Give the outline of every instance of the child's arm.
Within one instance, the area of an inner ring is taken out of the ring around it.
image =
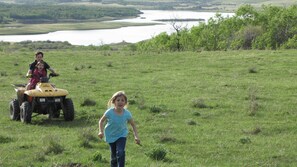
[[[55,70],[51,68],[48,69],[48,70],[55,74],[56,74]]]
[[[131,124],[133,131],[134,135],[135,143],[140,145],[140,140],[138,136],[138,132],[135,124],[133,119],[130,119],[129,122]]]
[[[105,114],[104,114],[99,121],[99,131],[98,136],[101,140],[103,138],[104,134],[103,124],[106,119],[106,118]]]
[[[27,78],[31,78],[32,76],[32,70],[29,69],[26,75]]]

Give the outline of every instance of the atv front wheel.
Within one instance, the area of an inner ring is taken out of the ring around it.
[[[9,105],[10,107],[10,116],[11,120],[20,120],[20,108],[19,103],[17,99],[13,99],[10,103]]]
[[[32,114],[31,105],[29,102],[25,101],[26,102],[23,102],[20,108],[20,117],[22,122],[25,123],[31,123],[31,118]]]
[[[63,109],[64,117],[65,121],[73,121],[74,117],[74,108],[73,103],[71,99],[67,99],[67,97],[63,103]]]

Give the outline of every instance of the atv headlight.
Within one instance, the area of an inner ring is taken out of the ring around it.
[[[40,97],[39,102],[45,102],[47,100],[45,98],[41,98]]]
[[[60,98],[55,98],[55,102],[61,102]]]

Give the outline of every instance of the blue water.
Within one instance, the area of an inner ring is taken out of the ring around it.
[[[149,10],[142,10],[143,14],[138,17],[133,19],[115,20],[115,21],[126,22],[151,23],[160,23],[162,24],[147,26],[134,26],[111,29],[89,30],[60,31],[52,32],[44,34],[30,35],[12,35],[0,36],[0,41],[15,42],[25,41],[29,40],[34,41],[44,41],[48,40],[53,41],[67,41],[74,45],[93,45],[97,46],[105,44],[118,43],[123,41],[127,42],[134,43],[144,40],[149,39],[163,32],[170,33],[174,32],[172,22],[166,22],[156,21],[154,20],[161,19],[204,19],[206,23],[208,19],[215,16],[216,13],[212,12],[204,12],[182,11],[171,11]],[[193,21],[189,22],[176,22],[177,25],[184,28],[191,28],[192,26],[199,25],[199,21]],[[233,13],[221,13],[223,17],[229,17],[233,16]]]

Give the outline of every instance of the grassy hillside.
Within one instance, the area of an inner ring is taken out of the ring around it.
[[[9,119],[9,112],[8,103],[16,96],[11,83],[24,83],[28,80],[24,76],[30,63],[33,59],[33,51],[22,50],[12,50],[3,47],[0,51],[1,66],[0,75],[1,88],[0,113],[0,166],[68,166],[76,164],[82,166],[109,166],[109,149],[107,144],[96,138],[98,130],[97,121],[106,109],[106,103],[113,93],[119,90],[125,90],[130,100],[129,108],[133,115],[139,130],[139,134],[143,147],[135,146],[131,132],[127,140],[126,163],[128,167],[165,167],[222,166],[297,166],[296,139],[297,135],[296,124],[297,119],[296,108],[297,104],[296,100],[297,64],[296,50],[262,51],[185,52],[173,53],[136,53],[120,51],[102,51],[87,49],[80,49],[45,51],[45,59],[61,76],[50,80],[58,87],[68,89],[75,106],[76,116],[74,122],[64,122],[62,118],[48,121],[46,116],[39,116],[32,118],[32,124],[24,124]],[[163,150],[159,148],[164,148],[167,152],[164,161],[157,161],[146,156]],[[81,105],[88,101],[96,102],[95,106]]]

